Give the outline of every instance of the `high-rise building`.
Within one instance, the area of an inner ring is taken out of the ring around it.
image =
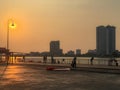
[[[98,26],[96,29],[96,44],[97,54],[100,55],[111,55],[116,49],[116,34],[115,36],[116,32],[115,34],[116,28],[116,27],[108,25],[109,26]]]
[[[81,55],[81,49],[76,49],[76,55]]]
[[[50,54],[54,56],[58,56],[64,54],[62,53],[63,51],[64,50],[60,49],[60,41],[51,41],[50,44]]]

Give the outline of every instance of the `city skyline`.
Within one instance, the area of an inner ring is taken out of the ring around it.
[[[91,49],[93,50],[96,49],[96,27],[100,25],[111,25],[116,26],[116,49],[120,51],[120,40],[119,42],[120,34],[120,30],[119,32],[120,26],[120,10],[119,12],[120,5],[120,1],[118,0],[66,0],[36,0],[32,1],[28,0],[20,0],[22,1],[14,0],[0,0],[0,13],[1,11],[0,18],[0,47],[6,47],[6,41],[7,21],[11,18],[13,18],[17,25],[16,29],[14,30],[10,30],[10,50],[15,51],[25,52],[36,51],[41,51],[39,52],[45,51],[49,51],[49,42],[52,41],[60,40],[61,44],[61,48],[65,51],[62,52],[68,52],[66,51],[72,50],[81,49],[81,52],[84,53]]]

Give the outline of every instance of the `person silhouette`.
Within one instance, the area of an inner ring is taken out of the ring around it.
[[[92,56],[90,60],[91,64],[92,66],[93,64],[94,56],[93,58]]]
[[[72,68],[76,68],[76,57],[74,57],[72,61],[72,65],[71,63]]]

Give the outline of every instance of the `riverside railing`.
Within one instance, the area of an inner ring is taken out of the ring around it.
[[[73,57],[54,57],[54,60],[56,64],[71,64],[73,59]],[[112,59],[110,58],[94,58],[93,63],[95,65],[108,65],[110,60]],[[84,64],[88,65],[91,64],[91,60],[90,62],[91,57],[77,57],[76,62],[78,64]],[[26,62],[31,62],[44,63],[43,57],[26,57],[26,61],[25,59]],[[52,60],[51,61],[51,57],[48,57],[46,61],[46,63],[49,63],[50,64]],[[116,58],[116,59],[118,63],[119,65],[120,63],[120,58]],[[116,62],[115,63],[113,60],[112,65],[115,65]]]
[[[74,57],[54,57],[54,60],[56,64],[71,64]],[[110,60],[112,59],[110,58],[94,58],[93,63],[95,65],[108,65]],[[84,64],[89,65],[91,64],[91,60],[90,62],[91,57],[77,57],[76,62],[77,64],[81,64],[86,65]],[[40,63],[44,63],[43,57],[25,57],[25,62],[31,62]],[[14,58],[14,57],[10,59],[15,63],[22,62],[23,62],[23,58],[22,57],[18,57]],[[52,57],[47,57],[46,63],[51,64],[51,60],[52,62],[51,58]],[[115,58],[117,61],[118,65],[120,65],[120,58]],[[112,64],[113,65],[115,65],[117,63],[113,61]]]

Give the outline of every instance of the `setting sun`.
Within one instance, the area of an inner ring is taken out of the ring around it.
[[[15,29],[17,26],[15,22],[11,22],[10,24],[9,22],[9,27],[13,29]]]
[[[61,48],[63,48],[63,51],[66,52],[70,50],[81,49],[81,52],[84,53],[88,52],[89,49],[93,50],[96,49],[96,26],[103,25],[108,25],[108,24],[116,26],[119,30],[120,26],[120,22],[119,15],[120,17],[119,6],[120,0],[68,0],[0,0],[0,12],[1,10],[0,19],[0,45],[4,47],[6,44],[6,38],[5,36],[8,28],[10,29],[11,49],[11,50],[25,52],[38,51],[42,52],[43,51],[49,51],[49,42],[52,40],[60,40],[62,44]],[[119,51],[120,47],[120,39],[119,41],[120,35],[119,36],[120,31],[116,30],[116,47]]]

